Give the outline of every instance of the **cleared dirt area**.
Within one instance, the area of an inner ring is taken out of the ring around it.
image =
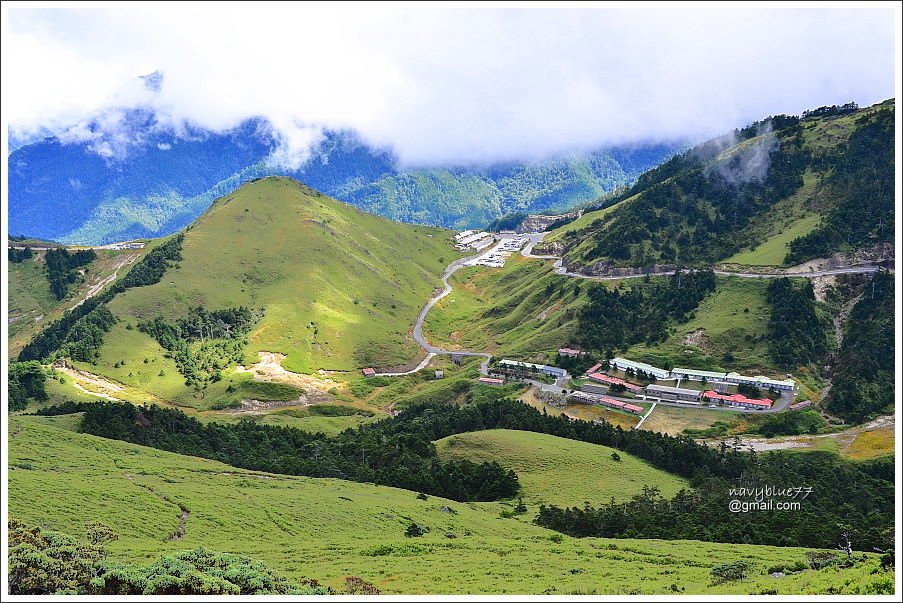
[[[327,394],[328,390],[342,386],[324,374],[316,376],[292,372],[283,368],[281,364],[286,357],[285,355],[277,352],[258,352],[260,361],[248,368],[240,365],[236,368],[236,372],[246,372],[254,374],[254,380],[281,382],[296,386],[307,392],[307,397],[312,404],[312,398],[331,399],[331,395]],[[328,395],[317,397],[317,393]]]
[[[57,371],[69,377],[72,381],[75,388],[83,392],[113,401],[120,401],[120,399],[114,395],[125,390],[122,386],[107,380],[97,375],[71,367],[68,363],[59,361],[54,364],[53,368]]]
[[[741,444],[744,448],[751,447],[757,451],[763,451],[789,449],[814,449],[834,446],[840,454],[850,454],[858,458],[867,458],[893,453],[895,418],[892,414],[878,418],[868,423],[835,433],[828,434],[791,436],[770,438],[741,438]],[[877,439],[869,435],[876,433],[881,435]],[[853,445],[859,439],[859,445]]]

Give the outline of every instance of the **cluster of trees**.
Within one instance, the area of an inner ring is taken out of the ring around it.
[[[823,106],[816,109],[804,111],[801,118],[806,119],[841,115],[856,112],[859,108],[858,104],[852,101],[842,105]]]
[[[248,421],[230,425],[217,423],[204,424],[176,409],[145,407],[114,403],[70,404],[40,412],[44,414],[85,411],[81,431],[104,437],[127,441],[179,453],[219,460],[238,467],[284,474],[337,478],[388,485],[463,501],[495,500],[515,496],[519,486],[516,474],[495,462],[478,464],[467,461],[440,462],[430,430],[408,418],[393,418],[344,432],[334,437],[310,433],[299,429],[261,425]]]
[[[22,249],[17,249],[13,247],[8,247],[8,260],[13,263],[20,263],[33,257],[33,253],[30,247],[26,246]]]
[[[9,593],[16,595],[184,595],[189,594],[222,595],[276,594],[283,595],[339,594],[312,581],[302,584],[292,583],[259,561],[239,555],[209,551],[203,548],[166,555],[147,566],[118,563],[106,558],[106,545],[118,537],[109,527],[96,522],[86,525],[87,539],[77,538],[67,534],[28,525],[12,517],[8,522],[9,562]]]
[[[100,294],[89,299],[67,312],[60,318],[50,323],[23,348],[18,357],[20,361],[49,359],[55,355],[75,354],[73,358],[86,361],[95,359],[105,334],[116,320],[106,306],[115,296],[129,288],[153,284],[160,281],[165,271],[172,263],[181,259],[180,249],[184,237],[180,234],[148,252],[125,276]]]
[[[61,248],[48,250],[45,255],[46,275],[50,284],[50,288],[57,300],[62,300],[68,295],[70,287],[77,279],[77,269],[88,265],[98,257],[94,249],[81,250],[70,253],[67,249]]]
[[[826,401],[827,406],[832,413],[854,422],[862,422],[874,414],[891,408],[893,404],[896,378],[894,365],[895,351],[894,329],[895,311],[893,274],[883,271],[875,274],[870,284],[866,285],[862,297],[852,309],[846,325],[844,337],[834,365],[833,384]]]
[[[755,431],[769,437],[780,435],[816,434],[827,424],[817,410],[811,409],[806,409],[801,411],[791,412],[782,412],[768,415],[760,426],[756,427]]]
[[[888,547],[888,528],[892,528],[894,512],[894,482],[874,474],[886,471],[887,467],[874,471],[872,466],[853,463],[829,453],[796,454],[780,451],[759,455],[744,453],[755,459],[748,464],[742,481],[698,470],[691,479],[693,490],[682,490],[671,499],[664,498],[656,488],[647,488],[627,503],[607,502],[595,508],[587,503],[583,508],[562,508],[555,506],[542,506],[535,521],[539,525],[578,537],[681,539],[780,546],[801,546],[817,548],[834,548],[841,533],[848,532],[860,550],[884,549]],[[741,485],[813,488],[809,495],[774,497],[776,501],[799,501],[800,509],[739,512],[731,511],[731,500],[752,501],[754,497],[730,492]],[[893,460],[872,463],[893,466]]]
[[[818,314],[812,282],[808,280],[797,286],[788,278],[773,279],[768,288],[766,298],[771,307],[771,315],[768,326],[768,343],[771,356],[777,365],[788,370],[807,365],[821,363],[826,357],[828,350],[828,333],[829,321]]]
[[[31,400],[38,401],[46,401],[48,396],[45,390],[46,375],[40,363],[36,361],[29,361],[25,362],[10,362],[8,369],[8,407],[11,412],[24,409]]]
[[[620,288],[610,289],[602,284],[595,284],[588,289],[589,302],[581,308],[579,315],[578,339],[584,348],[603,351],[610,357],[613,350],[644,341],[652,343],[667,339],[669,321],[684,322],[703,298],[716,288],[716,278],[711,270],[678,272],[666,279],[648,279],[625,291]]]
[[[208,312],[202,305],[190,309],[187,316],[172,323],[160,317],[138,324],[138,328],[156,339],[175,361],[180,372],[186,379],[186,385],[201,389],[211,382],[218,382],[221,378],[221,370],[242,360],[243,349],[247,342],[245,338],[253,326],[263,315],[263,311],[243,307]]]
[[[556,366],[566,369],[571,375],[579,375],[583,373],[597,362],[594,355],[588,353],[584,353],[573,357],[569,356],[563,356],[559,354],[556,357]]]
[[[839,201],[818,227],[806,235],[791,241],[785,262],[794,264],[818,257],[826,257],[835,252],[850,248],[859,248],[886,241],[894,241],[894,173],[894,112],[892,105],[855,120],[856,128],[847,143],[822,159],[816,167],[829,173],[826,182],[826,190]]]

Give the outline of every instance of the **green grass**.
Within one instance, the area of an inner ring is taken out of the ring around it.
[[[44,251],[34,251],[34,256],[20,263],[7,262],[8,270],[8,283],[9,317],[14,320],[10,323],[8,336],[10,357],[14,357],[43,326],[58,318],[78,301],[84,298],[91,286],[104,280],[115,272],[119,264],[124,258],[143,255],[147,249],[137,250],[96,250],[98,258],[89,265],[86,277],[73,285],[69,295],[63,300],[57,300],[50,290],[44,267]],[[120,277],[128,270],[127,266],[119,271]]]
[[[730,424],[743,416],[739,413],[732,411],[701,408],[684,408],[658,404],[655,409],[642,425],[641,429],[671,435],[681,435],[686,429],[699,430],[710,428],[718,422]]]
[[[577,311],[586,301],[586,283],[555,274],[551,262],[532,260],[516,255],[511,257],[503,268],[470,267],[458,271],[450,281],[454,290],[433,307],[424,324],[424,333],[431,343],[454,349],[468,349],[488,351],[497,355],[511,355],[547,362],[559,347],[572,344],[577,325]]]
[[[731,263],[743,265],[753,265],[780,266],[785,265],[784,259],[789,251],[789,243],[793,240],[807,234],[816,228],[821,221],[821,216],[817,214],[809,214],[787,224],[783,229],[772,236],[753,249],[738,253],[726,259],[724,263]]]
[[[468,460],[475,462],[496,461],[505,467],[513,469],[519,475],[524,501],[529,504],[579,505],[586,501],[596,505],[611,500],[624,501],[641,492],[644,485],[658,487],[666,497],[671,497],[683,488],[688,488],[688,481],[654,468],[643,461],[619,451],[620,462],[610,458],[615,449],[544,434],[507,430],[487,430],[454,435],[435,442],[441,459]]]
[[[554,242],[561,239],[570,233],[575,233],[584,229],[592,229],[600,226],[597,222],[602,218],[613,211],[624,203],[629,201],[629,199],[601,210],[585,213],[579,218],[552,231],[544,238],[544,242]]]
[[[758,593],[771,588],[780,593],[823,593],[832,587],[846,593],[873,592],[893,582],[892,574],[871,573],[877,566],[876,555],[852,569],[802,572],[777,580],[766,575],[768,566],[804,561],[805,549],[677,541],[562,538],[529,522],[538,509],[528,504],[528,513],[516,519],[500,519],[500,509],[511,508],[499,503],[467,504],[434,498],[419,501],[413,492],[339,480],[280,476],[241,470],[219,463],[70,432],[72,419],[12,416],[9,433],[9,512],[27,522],[81,536],[87,521],[103,521],[120,535],[108,548],[110,559],[144,564],[162,554],[199,547],[246,555],[263,561],[292,579],[314,578],[339,587],[347,576],[359,576],[388,593],[610,593],[668,594],[672,584],[686,593]],[[742,558],[756,565],[746,582],[712,586],[709,573],[714,564]],[[182,541],[168,540],[179,522],[179,503],[190,509]],[[423,538],[405,538],[404,531],[411,520],[431,528]]]
[[[625,355],[628,358],[645,361],[658,366],[672,362],[676,366],[694,368],[781,375],[774,367],[767,346],[767,328],[770,311],[765,295],[769,283],[768,279],[744,279],[732,277],[719,277],[716,290],[702,301],[695,312],[695,317],[683,324],[675,326],[665,342],[655,345],[639,344],[631,347]],[[696,334],[696,344],[686,340]]]

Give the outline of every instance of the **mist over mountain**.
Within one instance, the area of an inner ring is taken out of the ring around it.
[[[268,175],[291,176],[330,195],[378,215],[405,222],[460,228],[481,226],[506,213],[516,211],[537,212],[562,211],[593,200],[632,182],[643,172],[661,163],[683,146],[679,141],[604,147],[590,151],[577,151],[543,160],[421,167],[403,166],[391,149],[370,146],[354,130],[325,130],[313,133],[310,149],[285,160],[286,142],[267,119],[250,119],[227,131],[215,131],[184,124],[175,125],[146,108],[110,110],[53,136],[15,148],[8,157],[10,232],[74,243],[98,244],[119,240],[167,235],[181,229],[204,211],[215,198],[233,191],[244,182]],[[153,91],[158,79],[147,75],[143,84]]]

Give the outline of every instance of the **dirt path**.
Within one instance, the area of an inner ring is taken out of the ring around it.
[[[74,386],[77,389],[85,393],[112,401],[122,401],[112,394],[124,391],[124,387],[89,372],[76,369],[64,361],[58,361],[53,365],[53,369],[71,378]],[[93,387],[100,391],[88,389],[82,384],[87,384]]]
[[[116,265],[112,274],[98,282],[90,286],[88,291],[84,298],[69,308],[70,311],[79,306],[89,299],[96,295],[106,286],[116,280],[119,270],[125,266],[131,264],[139,257],[138,254],[130,254],[126,256]]]

